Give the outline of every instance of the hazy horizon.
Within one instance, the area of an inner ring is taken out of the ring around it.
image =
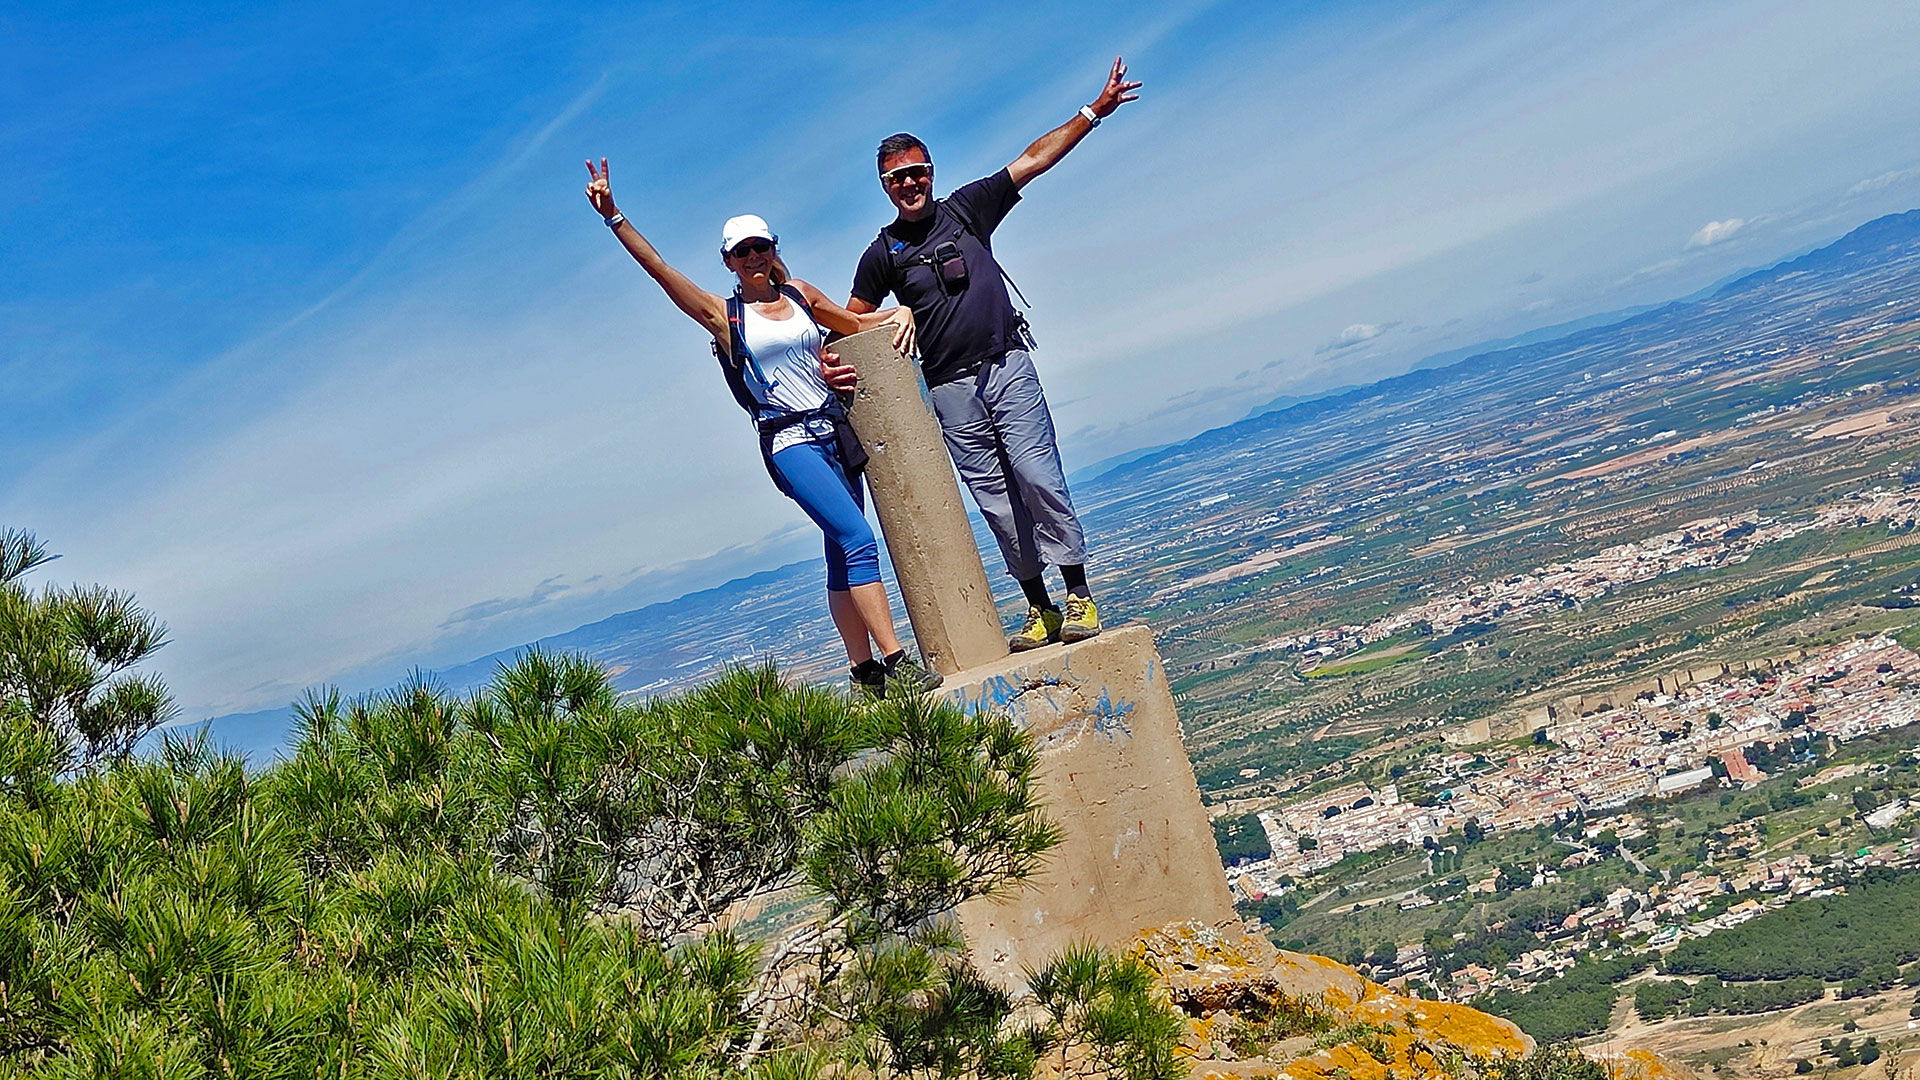
[[[1441,351],[1687,294],[1740,269],[1764,266],[1920,200],[1920,159],[1913,150],[1920,10],[1872,3],[1663,6],[1360,4],[1245,11],[1221,5],[772,9],[766,27],[674,9],[479,10],[419,25],[271,7],[217,21],[183,5],[106,18],[10,17],[6,146],[18,165],[1,184],[0,386],[18,419],[0,434],[0,523],[32,529],[64,557],[35,579],[97,581],[132,590],[173,628],[158,664],[191,717],[283,704],[315,682],[378,686],[409,666],[443,667],[807,555],[818,538],[771,486],[693,328],[607,238],[580,195],[585,155],[610,157],[620,202],[671,258],[712,289],[725,286],[711,235],[726,215],[750,209],[774,221],[796,273],[844,296],[857,250],[891,215],[871,175],[872,143],[903,127],[932,143],[942,191],[1000,166],[1097,90],[1108,59],[1124,52],[1145,91],[1027,194],[995,244],[1033,304],[1042,364],[1070,469],[1229,423],[1269,398],[1375,381]],[[791,93],[765,108],[768,73]]]

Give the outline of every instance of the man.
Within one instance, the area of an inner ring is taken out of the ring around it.
[[[1027,325],[1009,299],[1006,279],[991,251],[990,238],[1027,183],[1055,165],[1119,105],[1136,99],[1140,82],[1126,81],[1127,67],[1117,57],[1102,93],[1065,123],[1033,142],[1008,167],[937,200],[933,197],[933,166],[926,145],[911,134],[895,134],[881,142],[877,156],[881,184],[899,214],[861,255],[847,309],[858,314],[873,312],[890,292],[913,311],[918,330],[922,370],[948,449],[1030,603],[1027,620],[1008,640],[1013,652],[1098,635],[1101,621],[1085,575],[1084,535],[1067,489],[1050,413],[1032,361]],[[1042,576],[1048,564],[1058,567],[1066,590],[1065,611],[1054,604]]]

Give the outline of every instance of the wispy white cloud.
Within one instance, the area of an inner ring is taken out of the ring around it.
[[[1130,381],[1175,354],[1190,377],[1222,382],[1289,353],[1251,393],[1294,392],[1325,376],[1349,380],[1433,353],[1527,330],[1521,280],[1537,273],[1556,281],[1556,312],[1570,318],[1659,299],[1738,268],[1739,242],[1691,250],[1687,265],[1650,266],[1730,196],[1766,208],[1837,193],[1853,181],[1828,159],[1779,161],[1781,140],[1811,141],[1845,129],[1894,130],[1894,113],[1862,113],[1859,86],[1754,93],[1733,74],[1766,65],[1807,73],[1850,67],[1865,50],[1887,53],[1885,9],[1836,21],[1785,5],[1727,24],[1730,7],[1628,3],[1605,9],[1563,5],[1495,5],[1449,21],[1415,8],[1396,21],[1322,27],[1247,46],[1259,62],[1225,51],[1215,72],[1261,71],[1270,88],[1248,95],[1225,74],[1106,127],[1060,168],[1076,179],[1062,191],[1051,176],[1029,188],[1027,218],[1010,219],[1003,244],[1022,284],[1038,280],[1051,296],[1036,299],[1050,387],[1068,380],[1096,388],[1085,408],[1114,414]],[[1383,297],[1426,331],[1325,353],[1377,365],[1328,374],[1306,360],[1328,343],[1326,326],[1370,322]],[[1084,269],[1090,252],[1129,271],[1138,289],[1117,289]],[[1920,78],[1877,71],[1879,101],[1897,100],[1893,84],[1920,90]],[[1034,245],[1029,220],[1037,210],[1049,216],[1049,238]],[[1159,441],[1178,434],[1142,416],[1139,436]],[[1221,235],[1261,237],[1262,243],[1221,246]],[[1394,56],[1393,79],[1378,79],[1380,56]],[[1233,146],[1233,169],[1218,168],[1223,146]],[[1157,298],[1151,310],[1131,302],[1144,292]],[[1748,235],[1763,214],[1745,214]]]
[[[1711,221],[1693,233],[1685,245],[1687,249],[1707,248],[1730,239],[1748,224],[1746,220],[1739,218],[1731,218],[1723,220]]]
[[[500,597],[465,606],[449,615],[440,625],[440,629],[449,629],[462,624],[487,622],[505,615],[521,613],[542,606],[554,597],[570,590],[571,586],[563,583],[564,575],[553,575],[539,582],[530,593],[522,596]]]
[[[1322,353],[1350,348],[1373,340],[1390,329],[1399,325],[1397,321],[1382,323],[1358,323],[1350,325],[1332,340],[1322,345],[1317,351]]]
[[[1614,283],[1615,289],[1622,289],[1642,284],[1648,280],[1661,278],[1671,275],[1685,265],[1688,260],[1678,257],[1671,257],[1636,269]]]
[[[475,179],[429,199],[364,262],[315,287],[291,324],[258,331],[152,397],[155,406],[0,484],[0,518],[31,524],[68,555],[63,574],[132,588],[174,625],[165,670],[191,707],[273,705],[306,683],[413,661],[462,660],[775,559],[817,550],[817,533],[765,481],[744,423],[715,380],[701,337],[608,240],[579,197],[584,153],[613,157],[617,192],[666,253],[710,287],[722,286],[710,235],[724,216],[747,208],[776,218],[797,271],[837,296],[886,211],[867,156],[878,134],[909,127],[934,139],[946,187],[997,168],[1094,90],[1103,60],[1072,11],[1025,22],[1032,49],[1088,63],[1084,77],[1050,60],[1043,77],[1005,41],[1006,11],[926,32],[918,13],[856,38],[756,41],[768,55],[806,56],[817,91],[769,123],[761,85],[745,81],[667,97],[623,68],[542,92],[488,145],[469,148]],[[1084,462],[1238,417],[1253,402],[1393,373],[1423,355],[1538,326],[1543,281],[1553,281],[1553,317],[1569,318],[1684,292],[1750,259],[1772,210],[1888,177],[1920,80],[1895,43],[1920,13],[1626,0],[1617,5],[1510,3],[1328,8],[1226,22],[1175,10],[1123,46],[1148,91],[1026,192],[994,244],[1034,303],[1044,371],[1070,461]],[[925,83],[988,69],[1005,98],[899,94],[887,67],[904,42],[926,45]],[[1731,204],[1744,209],[1742,242],[1672,248]],[[1759,67],[1781,72],[1778,89],[1737,78]],[[723,63],[738,42],[700,40]]]
[[[1871,178],[1858,182],[1848,189],[1846,194],[1849,198],[1883,190],[1916,179],[1920,179],[1920,166],[1886,172]]]
[[[441,199],[411,221],[376,254],[340,285],[291,318],[280,330],[291,329],[366,285],[401,256],[416,251],[424,244],[462,228],[481,207],[508,182],[541,159],[556,135],[575,122],[605,93],[609,80],[604,74],[576,95],[560,110],[537,129],[517,136],[508,152],[480,176]]]

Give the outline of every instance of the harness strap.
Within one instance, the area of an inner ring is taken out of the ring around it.
[[[836,399],[814,409],[780,413],[759,418],[755,421],[762,437],[770,437],[790,427],[818,420],[838,420],[846,415],[844,406]]]
[[[714,353],[725,369],[729,386],[739,404],[758,421],[770,411],[785,415],[779,407],[759,400],[741,377],[743,372],[750,372],[760,387],[768,387],[770,383],[746,342],[744,327],[744,302],[737,289],[726,299],[726,312],[729,334],[728,350],[723,354],[718,341],[714,343]],[[780,286],[780,293],[794,302],[814,326],[824,342],[825,335],[803,294],[789,283]]]
[[[816,409],[787,413],[760,419],[757,424],[763,461],[776,487],[784,493],[791,494],[773,459],[772,445],[778,433],[789,427],[809,423],[815,420],[829,420],[832,426],[830,433],[823,435],[815,434],[809,429],[806,433],[808,440],[830,446],[849,481],[855,480],[865,471],[870,459],[852,426],[843,403],[835,398]]]
[[[968,216],[948,202],[941,200],[941,204],[947,207],[968,234],[973,236],[992,255],[987,240],[981,236]],[[899,264],[895,257],[900,244],[890,244],[884,227],[878,232],[878,240],[883,250],[887,254],[889,266],[894,269],[896,276],[895,283],[897,292]],[[996,256],[993,260],[1002,279],[1019,299],[1022,308],[1030,310],[1032,306]],[[934,261],[931,255],[923,254],[909,261],[909,265],[932,265]]]
[[[830,396],[825,404],[810,410],[791,411],[758,399],[745,378],[749,371],[762,388],[769,384],[745,340],[744,321],[745,304],[736,290],[726,301],[728,340],[724,348],[717,338],[712,349],[736,401],[755,419],[764,465],[778,490],[791,494],[772,458],[772,445],[776,435],[790,427],[822,420],[831,422],[831,433],[817,434],[809,426],[805,431],[810,440],[830,445],[849,480],[856,478],[863,472],[869,458],[847,416],[845,405],[837,396]],[[783,284],[780,291],[802,310],[824,342],[825,334],[803,294],[792,284]]]

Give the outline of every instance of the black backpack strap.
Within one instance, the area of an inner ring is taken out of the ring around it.
[[[713,352],[733,397],[740,406],[757,420],[765,408],[746,383],[746,371],[754,362],[745,342],[743,307],[740,297],[735,293],[726,299],[728,338],[725,346],[716,338],[713,344]]]
[[[896,253],[884,227],[877,232],[876,241],[881,251],[887,272],[888,291],[898,295],[898,288],[903,282],[903,275],[895,257]]]
[[[837,336],[834,332],[820,324],[811,305],[800,290],[790,283],[784,283],[780,288],[781,292],[796,304],[814,326],[819,335],[823,347]]]
[[[990,246],[986,238],[980,234],[968,216],[950,203],[946,203],[949,209],[960,222],[964,230],[974,237],[991,254]],[[995,256],[994,261],[1002,279],[1019,299],[1023,308],[1031,309],[1030,303]]]
[[[789,282],[780,285],[780,291],[795,303],[799,308],[818,329],[821,329],[810,305],[800,290]]]

